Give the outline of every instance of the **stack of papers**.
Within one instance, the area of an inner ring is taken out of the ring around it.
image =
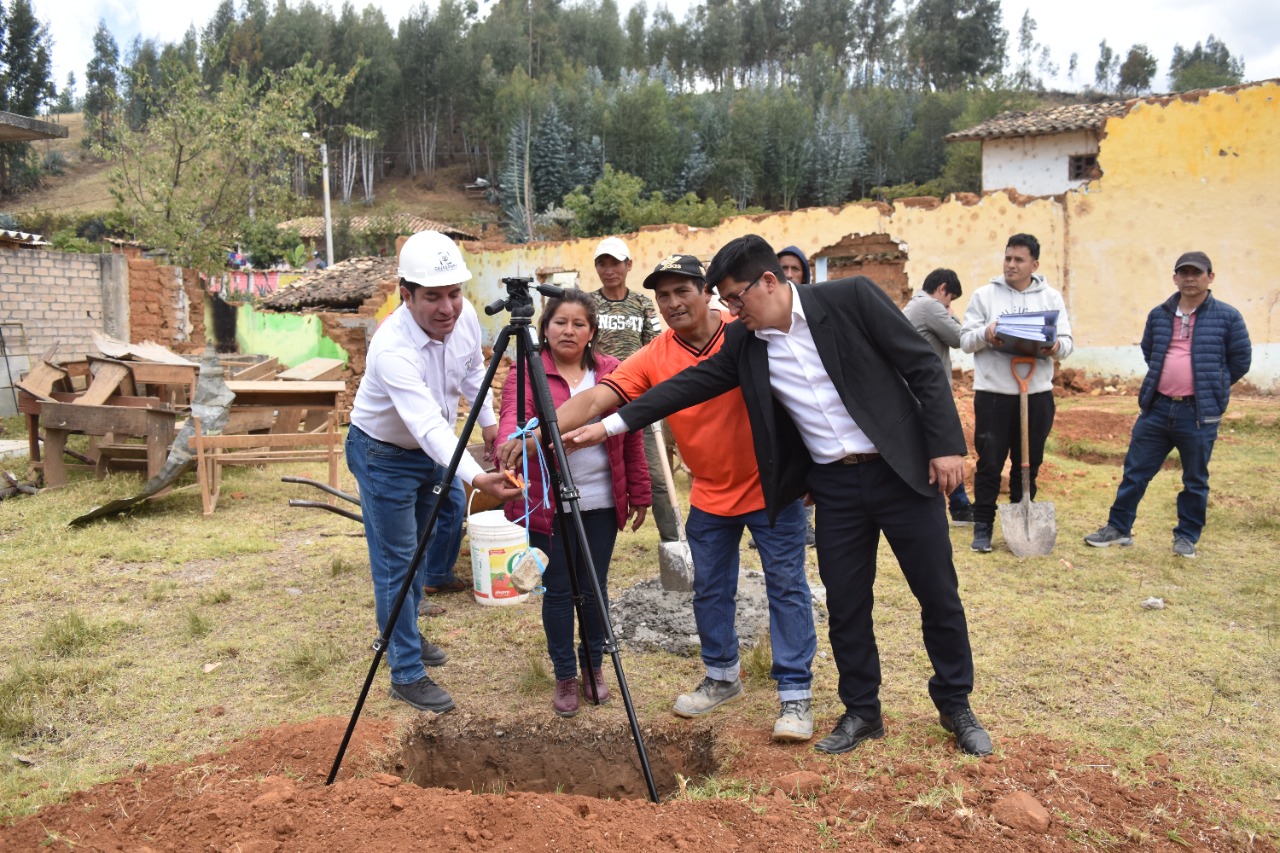
[[[1052,346],[1056,340],[1056,326],[1058,310],[1001,315],[997,320],[995,334],[1002,343],[995,349],[1014,355],[1041,357],[1048,357],[1041,350]]]

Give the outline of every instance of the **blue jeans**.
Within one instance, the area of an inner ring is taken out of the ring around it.
[[[406,449],[371,438],[352,424],[345,445],[347,463],[359,486],[379,630],[384,631],[392,607],[402,585],[435,499],[432,490],[448,470],[420,450]],[[461,544],[462,489],[457,481],[444,493],[445,501],[423,558],[392,631],[387,656],[393,684],[409,684],[425,676],[417,618],[423,587],[428,578],[449,578]]]
[[[948,497],[948,502],[950,511],[954,516],[955,512],[970,508],[971,503],[965,489],[965,484],[962,478],[961,481]]]
[[[765,509],[737,516],[718,516],[693,507],[689,510],[686,532],[695,567],[693,607],[707,676],[719,680],[733,680],[739,676],[739,639],[735,629],[740,544],[744,527],[749,529],[760,554],[766,584],[773,661],[770,676],[777,682],[779,701],[811,698],[811,664],[817,648],[810,592],[805,572],[806,515],[802,501],[797,501],[780,510],[775,526],[770,527]]]
[[[557,681],[577,677],[580,663],[583,669],[588,668],[587,649],[590,654],[590,666],[595,669],[602,668],[604,634],[586,565],[570,518],[568,527],[570,531],[569,553],[573,555],[578,577],[578,587],[583,597],[583,621],[588,640],[588,649],[580,647],[575,661],[575,613],[564,537],[560,535],[559,518],[553,523],[554,537],[530,531],[530,542],[548,554],[548,563],[543,576],[543,621],[548,651]],[[608,610],[607,574],[618,532],[616,509],[609,508],[581,512],[591,558],[602,596],[601,605]]]
[[[1177,496],[1178,523],[1172,533],[1196,543],[1205,524],[1209,491],[1208,466],[1218,431],[1218,423],[1197,424],[1194,401],[1175,401],[1157,394],[1148,411],[1141,413],[1135,422],[1124,464],[1123,476],[1110,512],[1108,524],[1128,535],[1136,517],[1137,508],[1149,484],[1171,451],[1176,448],[1181,458],[1183,490]]]

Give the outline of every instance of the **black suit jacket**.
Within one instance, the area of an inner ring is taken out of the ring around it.
[[[936,355],[887,295],[871,280],[860,276],[816,285],[801,285],[796,288],[822,362],[846,409],[895,472],[915,490],[926,496],[937,494],[937,486],[928,484],[930,458],[966,454],[966,445],[951,390],[951,383]],[[771,522],[781,508],[807,491],[806,479],[813,462],[791,417],[771,393],[766,342],[738,322],[727,325],[723,346],[714,356],[659,384],[618,411],[632,430],[741,386],[752,427],[754,449]],[[725,448],[725,452],[743,452],[745,448]]]

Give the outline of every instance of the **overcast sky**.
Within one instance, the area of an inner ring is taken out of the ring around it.
[[[1159,62],[1155,90],[1164,91],[1169,60],[1175,43],[1188,48],[1214,34],[1235,56],[1244,58],[1247,81],[1280,77],[1280,2],[1273,0],[1075,0],[1001,0],[1011,53],[1016,50],[1018,29],[1024,11],[1028,9],[1038,25],[1037,40],[1050,48],[1052,60],[1060,66],[1059,87],[1075,90],[1093,79],[1099,42],[1104,39],[1122,57],[1134,43],[1144,43]],[[37,16],[51,25],[55,81],[61,88],[69,70],[76,74],[78,94],[83,95],[84,69],[91,55],[92,36],[99,19],[105,20],[119,46],[123,57],[136,34],[166,42],[178,41],[192,23],[201,29],[218,5],[218,0],[105,0],[32,0]],[[394,28],[400,19],[422,0],[380,0],[379,5]],[[1074,84],[1064,79],[1071,53],[1080,55]],[[680,19],[690,4],[689,0],[666,0],[666,4]],[[632,0],[618,0],[620,8],[629,8]],[[651,11],[664,0],[649,0]],[[368,4],[352,0],[357,9]],[[340,0],[330,3],[339,9]]]

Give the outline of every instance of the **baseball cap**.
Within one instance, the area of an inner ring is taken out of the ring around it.
[[[663,259],[655,268],[653,272],[644,279],[643,287],[647,289],[656,289],[657,280],[663,276],[669,274],[682,276],[698,280],[705,290],[706,283],[704,266],[695,256],[686,254],[672,254]]]
[[[1212,272],[1212,264],[1209,258],[1204,252],[1196,251],[1183,253],[1177,260],[1174,267],[1174,271],[1186,266],[1192,266],[1206,273]]]
[[[621,261],[625,261],[630,259],[630,254],[627,246],[622,239],[615,237],[609,237],[601,241],[597,246],[594,257],[597,259],[603,255],[609,255]]]

